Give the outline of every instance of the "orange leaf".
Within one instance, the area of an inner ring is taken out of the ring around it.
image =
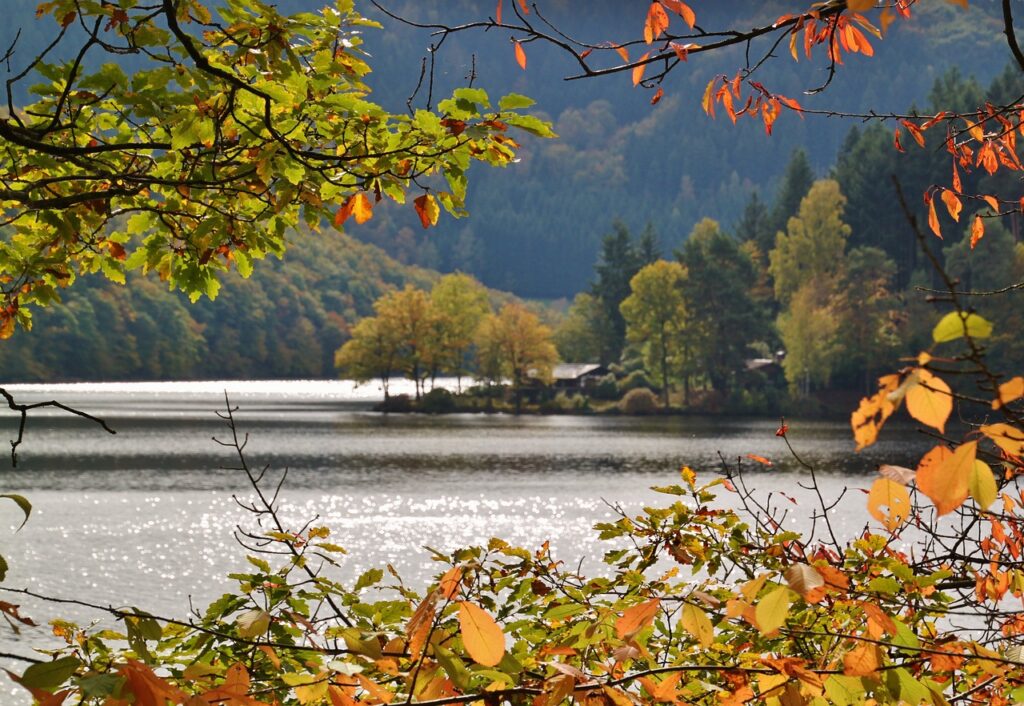
[[[654,0],[649,7],[644,26],[644,38],[646,43],[651,44],[661,34],[669,28],[669,20],[668,16],[660,2]]]
[[[497,23],[502,25],[502,8],[503,0],[497,0],[497,4],[496,8],[495,17]]]
[[[905,398],[908,412],[917,420],[944,433],[945,424],[952,411],[953,405],[951,388],[944,381],[923,370],[918,370],[919,382],[910,386],[907,391]]]
[[[529,8],[527,2],[527,0],[518,0],[521,9],[524,14],[529,14]]]
[[[981,198],[987,203],[994,213],[998,213],[1000,209],[998,201],[994,196],[988,195],[982,195]]]
[[[939,515],[944,515],[956,509],[967,499],[969,488],[969,480],[974,467],[978,441],[971,441],[963,444],[950,454],[947,449],[945,454],[935,451],[943,447],[937,447],[924,457],[918,469],[916,480],[917,488],[932,500]],[[935,457],[926,463],[934,453]]]
[[[941,193],[941,198],[953,220],[958,222],[960,213],[962,209],[962,203],[955,193],[947,189],[943,189]]]
[[[436,612],[436,606],[438,595],[436,591],[432,591],[425,597],[411,617],[406,626],[406,634],[410,656],[413,660],[418,659],[426,643],[433,625]]]
[[[869,493],[868,502],[869,513],[891,532],[896,530],[909,514],[911,505],[908,490],[902,485],[883,477],[875,480]],[[883,506],[887,508],[888,512],[882,510]]]
[[[424,229],[428,228],[432,225],[436,224],[440,213],[440,209],[435,198],[429,194],[424,194],[414,199],[414,206],[418,216]]]
[[[772,461],[762,456],[754,454],[749,453],[745,456],[750,459],[769,467],[773,466]]]
[[[647,64],[643,63],[648,57],[650,53],[645,53],[640,57],[638,65],[635,66],[632,72],[632,82],[634,86],[638,85],[641,81]]]
[[[371,219],[372,215],[373,206],[364,192],[359,192],[352,197],[352,212],[358,225],[362,224]]]
[[[629,62],[629,56],[627,48],[619,45],[616,45],[612,48],[617,52],[624,62]]]
[[[659,87],[651,99],[650,104],[655,105],[660,101],[664,94],[663,88]]]
[[[953,189],[958,192],[962,192],[962,184],[959,172],[956,166],[956,162],[954,160],[953,165],[953,176],[952,181]]]
[[[878,669],[880,665],[878,646],[870,643],[861,643],[843,657],[843,673],[848,676],[868,676],[874,674]]]
[[[934,203],[934,199],[930,199],[928,203],[928,223],[930,228],[938,238],[942,239],[941,230],[938,219]]]
[[[925,139],[921,130],[918,126],[907,120],[900,120],[901,124],[906,128],[920,147],[925,147]]]
[[[461,566],[455,566],[444,574],[441,579],[439,585],[441,593],[446,599],[451,600],[455,598],[460,590],[460,586],[463,575],[463,570]]]
[[[470,657],[483,666],[492,667],[497,665],[505,654],[505,639],[502,631],[490,614],[478,606],[467,601],[461,601],[459,605],[458,617],[460,626],[460,631],[465,648]]]
[[[901,130],[897,127],[894,132],[894,148],[900,152],[905,152],[901,142]]]
[[[625,610],[620,618],[615,623],[616,632],[619,638],[628,639],[645,627],[652,623],[660,607],[660,599],[655,598]]]
[[[514,48],[516,60],[521,69],[525,70],[527,65],[527,60],[525,52],[521,44],[518,40],[514,40]]]
[[[1000,385],[998,389],[998,398],[992,402],[992,408],[997,409],[1024,396],[1024,377],[1018,376]]]
[[[981,426],[978,430],[995,443],[999,448],[1009,455],[1018,456],[1024,455],[1024,431],[1005,423],[997,423],[993,424]]]
[[[972,224],[971,229],[970,248],[973,250],[976,245],[984,235],[985,229],[983,220],[979,215],[975,215]]]

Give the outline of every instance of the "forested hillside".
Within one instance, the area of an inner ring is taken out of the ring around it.
[[[84,278],[64,294],[64,304],[37,313],[32,333],[7,339],[0,348],[0,367],[8,381],[334,377],[334,352],[348,337],[351,325],[372,312],[372,302],[390,288],[401,288],[408,284],[428,287],[437,274],[396,263],[377,248],[330,231],[322,235],[296,235],[286,261],[263,261],[249,280],[227,276],[216,300],[201,299],[194,304],[153,277],[130,274],[128,286],[120,286],[95,275]]]
[[[503,171],[476,171],[470,180],[471,218],[445,221],[426,233],[405,213],[373,221],[353,234],[379,244],[400,259],[446,270],[459,268],[477,275],[484,283],[531,297],[562,297],[586,289],[602,238],[616,217],[637,233],[650,221],[668,250],[680,244],[700,218],[712,217],[731,229],[753,191],[771,200],[795,147],[805,148],[816,177],[829,175],[852,124],[839,119],[782,117],[768,138],[759,122],[706,117],[700,106],[700,96],[712,75],[736,72],[743,54],[693,56],[665,86],[665,98],[651,107],[652,92],[633,87],[627,75],[564,82],[577,68],[564,56],[536,42],[527,46],[528,70],[520,70],[507,38],[467,33],[449,36],[436,54],[435,95],[443,94],[475,70],[476,84],[484,88],[510,87],[537,100],[539,109],[550,115],[560,140],[530,142],[521,164]],[[896,24],[884,41],[875,42],[875,57],[849,56],[857,71],[839,72],[829,90],[813,97],[802,93],[824,83],[828,74],[820,63],[780,61],[772,65],[771,90],[799,98],[804,107],[845,110],[867,106],[881,112],[929,107],[931,87],[954,65],[964,79],[974,75],[986,86],[1008,62],[993,4],[971,4],[968,12],[942,1],[920,7],[913,22]],[[403,28],[386,19],[386,31],[367,35],[376,66],[370,83],[397,110],[416,87],[420,59],[432,38],[427,31]],[[623,39],[637,28],[621,28],[621,3],[604,0],[588,3],[584,14],[568,1],[549,11],[553,23],[595,41]],[[791,3],[725,0],[695,7],[708,30],[770,21],[791,9]],[[400,15],[423,22],[477,18],[493,12],[493,2],[422,3],[392,0],[383,4]],[[852,192],[850,211],[877,211],[877,192],[862,203]],[[884,131],[891,149],[892,127]],[[945,49],[956,41],[956,54]]]
[[[563,298],[586,288],[602,236],[616,217],[637,231],[650,221],[666,247],[676,247],[702,217],[711,217],[731,228],[753,191],[770,200],[795,146],[804,147],[817,177],[828,175],[851,127],[847,121],[787,116],[777,122],[771,137],[750,120],[734,126],[722,115],[716,122],[703,114],[698,101],[707,81],[717,73],[732,73],[743,61],[740,53],[694,56],[666,87],[665,97],[654,107],[649,104],[652,92],[634,88],[626,75],[599,80],[563,81],[575,68],[565,57],[540,44],[528,45],[528,70],[521,71],[505,36],[464,33],[448,37],[434,55],[433,100],[470,80],[495,94],[512,90],[531,96],[553,121],[560,140],[525,140],[521,162],[508,170],[471,171],[469,198],[471,216],[461,220],[442,218],[438,227],[424,232],[410,209],[379,209],[371,223],[350,229],[354,236],[381,246],[399,260],[447,271],[458,269],[475,274],[486,284],[528,297]],[[967,12],[947,2],[921,6],[913,22],[895,24],[886,40],[875,43],[875,58],[849,57],[858,70],[839,73],[830,89],[819,96],[801,95],[825,82],[827,74],[821,63],[779,62],[773,66],[772,90],[798,97],[805,107],[843,110],[865,105],[882,112],[929,105],[929,88],[954,64],[964,78],[974,75],[985,85],[1003,69],[1007,59],[994,3],[972,4]],[[383,29],[366,31],[374,73],[368,78],[376,99],[391,110],[403,110],[420,77],[421,62],[435,36],[389,19],[366,2],[365,12],[383,22]],[[594,41],[616,41],[636,29],[620,27],[619,1],[595,0],[582,12],[569,0],[563,0],[550,10],[552,21]],[[770,21],[792,8],[784,1],[717,0],[697,8],[708,30]],[[443,3],[388,0],[382,4],[397,15],[420,22],[480,19],[494,12],[494,0],[447,0]],[[49,41],[54,23],[34,21],[35,0],[9,0],[4,6],[15,19],[0,30],[1,44],[23,29],[11,66],[14,70]],[[275,4],[288,11],[322,6],[322,0],[283,0]],[[877,237],[876,223],[854,223],[855,239]],[[426,102],[430,88],[424,80],[414,105]],[[850,191],[851,213],[861,211],[858,195]]]

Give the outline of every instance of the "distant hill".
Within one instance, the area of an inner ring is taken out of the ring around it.
[[[636,233],[651,221],[667,253],[681,243],[699,217],[710,216],[731,227],[752,191],[770,200],[794,147],[804,146],[819,177],[831,170],[851,125],[847,121],[783,116],[770,139],[755,121],[709,120],[698,107],[703,87],[714,74],[734,71],[742,61],[741,52],[692,58],[665,82],[665,99],[652,108],[649,92],[633,88],[627,76],[567,82],[561,79],[574,71],[569,58],[537,43],[528,44],[528,71],[518,68],[507,35],[468,33],[450,36],[436,55],[434,101],[473,76],[475,83],[496,97],[511,90],[532,96],[562,138],[548,141],[525,138],[521,163],[502,171],[474,167],[470,175],[469,218],[458,220],[444,217],[438,227],[423,232],[410,208],[378,208],[372,221],[349,231],[357,238],[380,246],[399,261],[447,271],[459,269],[476,274],[484,283],[529,297],[566,297],[587,287],[601,237],[618,216]],[[823,65],[781,57],[757,77],[774,90],[797,98],[808,108],[903,110],[912,104],[925,105],[934,82],[952,66],[986,84],[1007,64],[996,3],[972,3],[968,11],[946,2],[918,4],[913,22],[896,22],[886,40],[875,42],[875,58],[852,57],[827,91],[814,97],[801,94],[825,80]],[[372,54],[374,99],[399,112],[416,86],[430,34],[395,23],[360,0],[362,11],[382,19],[385,29],[366,31],[367,46]],[[643,9],[617,0],[590,0],[583,12],[574,0],[547,0],[542,4],[552,22],[594,42],[636,36]],[[701,24],[709,29],[762,24],[804,3],[739,0],[693,1]],[[395,13],[417,21],[474,19],[493,13],[495,0],[382,0]],[[0,31],[0,45],[10,41],[17,27],[23,28],[12,70],[46,43],[54,25],[33,20],[36,0],[6,0],[7,21]],[[283,10],[320,8],[325,0],[278,0]]]
[[[227,275],[217,300],[202,299],[195,304],[152,277],[133,274],[125,287],[96,276],[84,277],[64,294],[64,304],[36,312],[34,329],[0,343],[0,369],[6,382],[97,380],[128,380],[334,377],[333,353],[348,337],[349,326],[372,312],[372,302],[386,290],[407,285],[429,287],[439,274],[399,264],[377,248],[333,231],[318,235],[295,235],[284,261],[269,259],[261,263],[249,280]]]

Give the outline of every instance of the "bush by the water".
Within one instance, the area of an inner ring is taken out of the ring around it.
[[[647,377],[643,370],[634,370],[618,381],[617,386],[619,394],[623,395],[634,389],[643,388],[653,388],[654,386]]]
[[[657,413],[659,408],[658,399],[654,393],[649,389],[645,388],[636,388],[628,392],[619,403],[619,408],[624,414],[635,415],[644,415]]]
[[[590,396],[599,400],[615,400],[619,398],[620,394],[616,377],[612,372],[598,380],[597,384],[591,389]]]
[[[444,388],[435,388],[424,394],[418,406],[419,411],[431,414],[439,414],[450,413],[456,411],[457,405],[455,397],[450,391]]]

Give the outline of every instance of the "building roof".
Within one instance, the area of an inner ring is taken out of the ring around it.
[[[575,363],[573,364],[560,364],[555,366],[552,370],[552,376],[554,380],[571,380],[578,379],[587,375],[595,373],[604,373],[604,367],[597,363]]]

